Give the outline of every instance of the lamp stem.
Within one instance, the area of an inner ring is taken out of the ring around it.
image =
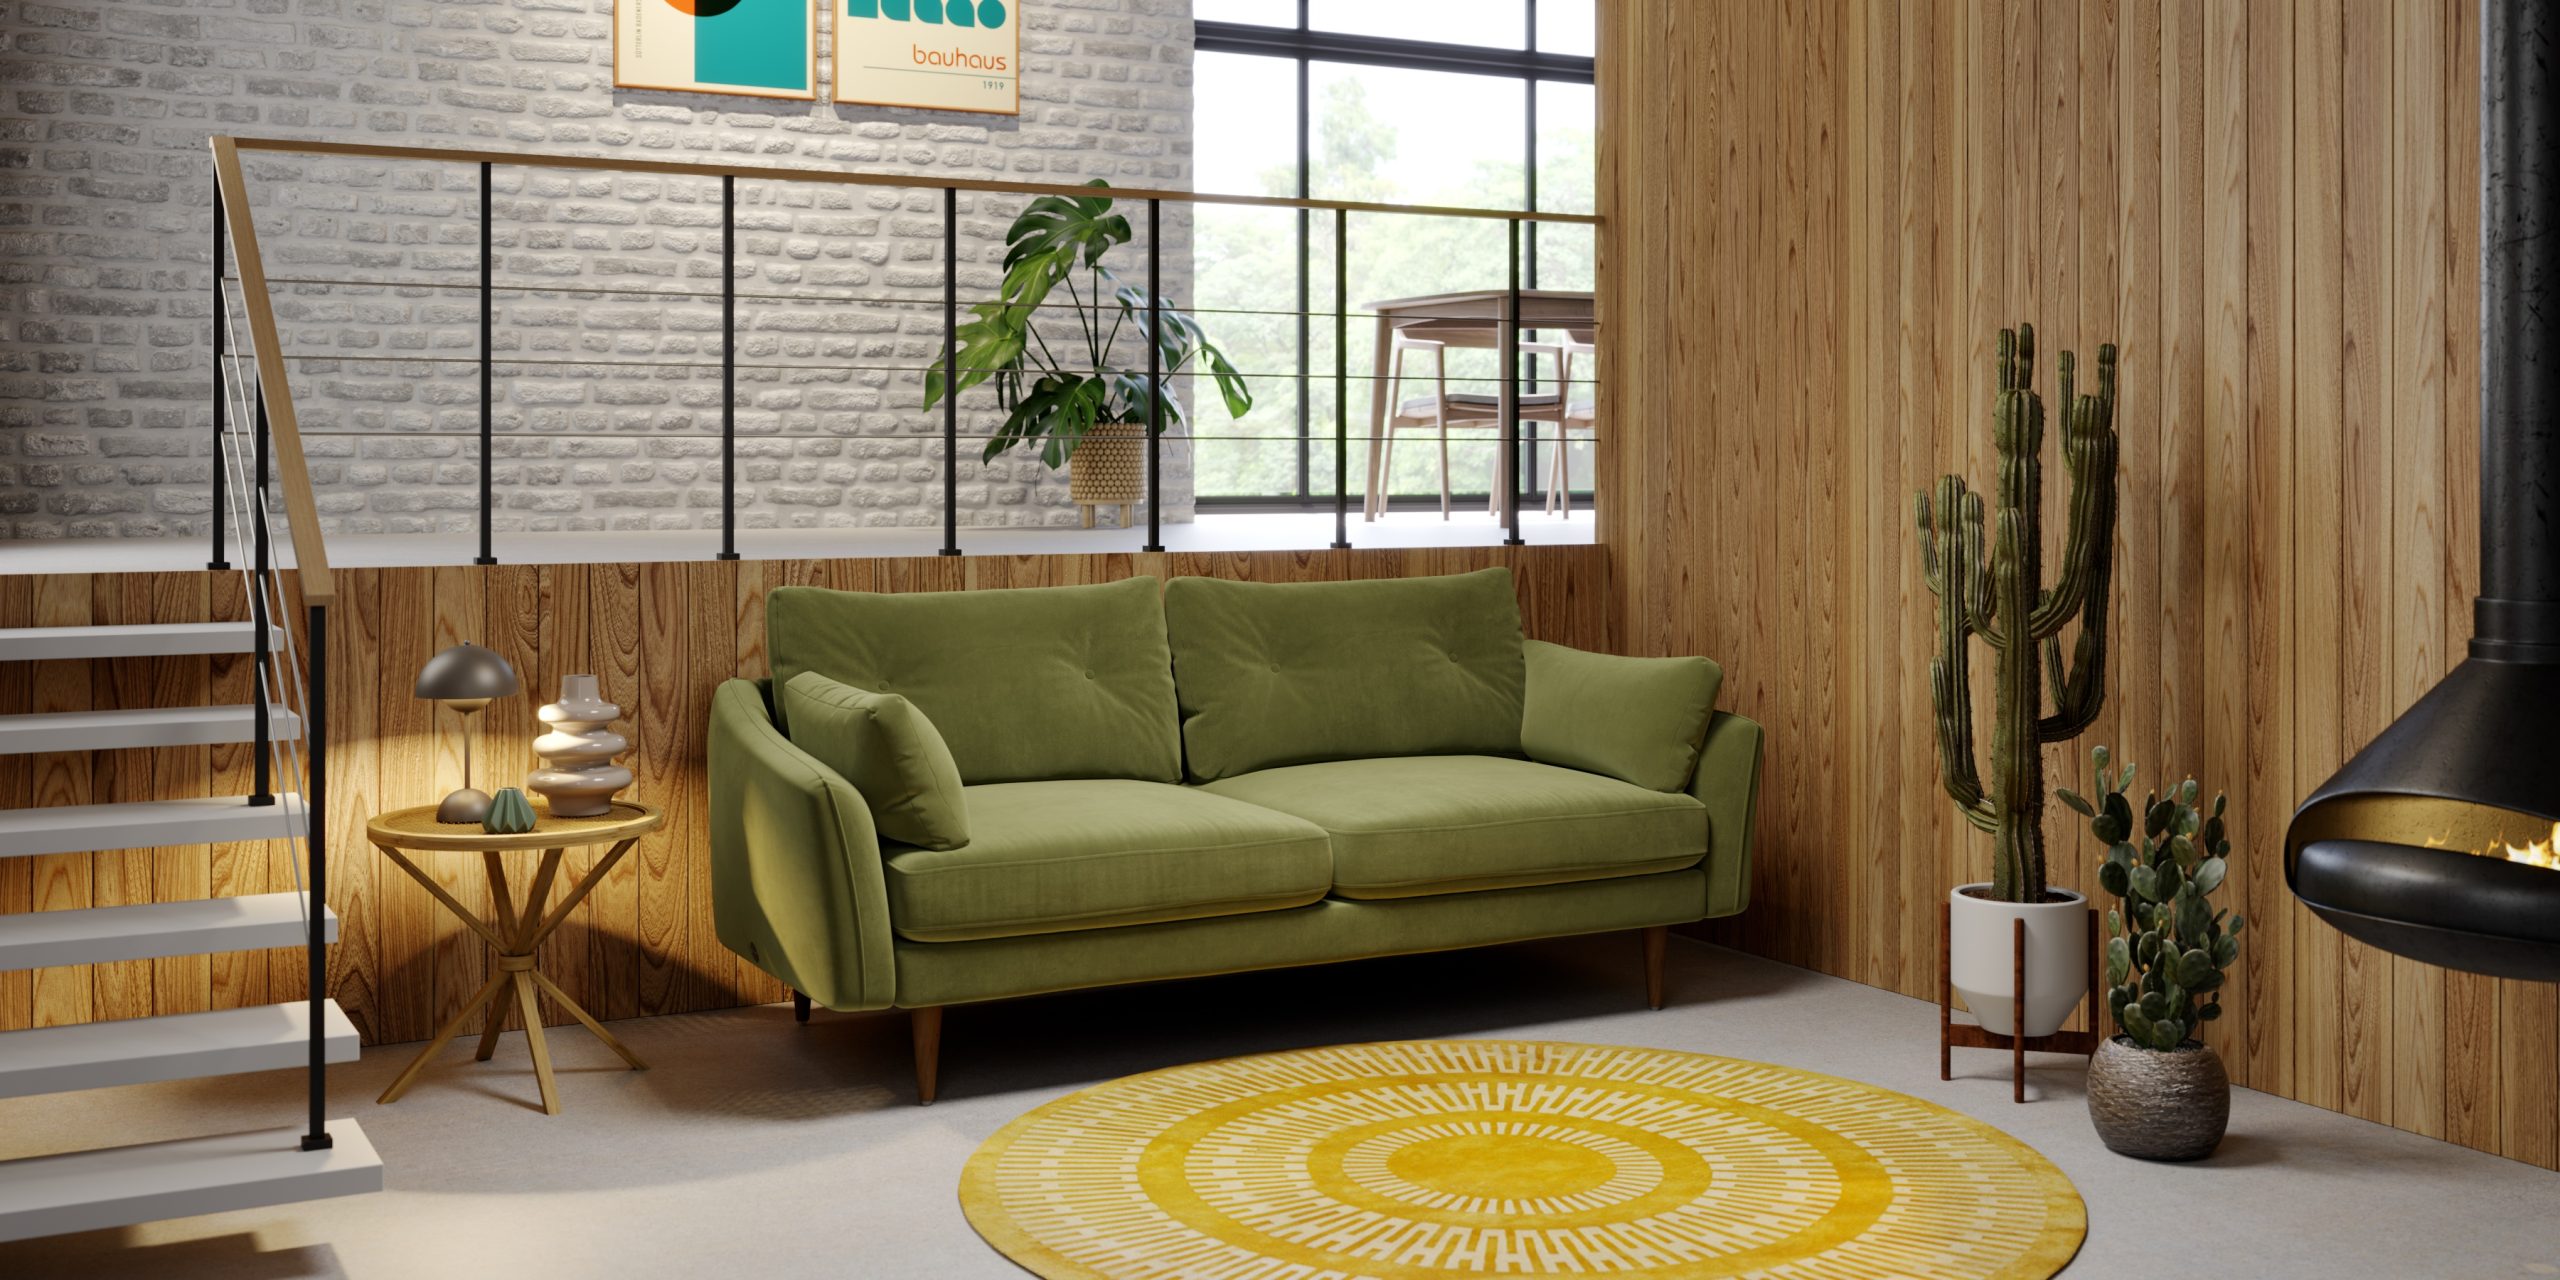
[[[464,765],[465,771],[464,790],[473,790],[472,771],[473,742],[476,737],[476,718],[466,715],[466,730],[464,746]]]

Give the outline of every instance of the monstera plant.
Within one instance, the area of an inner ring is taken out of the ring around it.
[[[1158,431],[1187,425],[1187,414],[1170,384],[1178,374],[1207,372],[1230,416],[1242,417],[1254,403],[1245,380],[1194,319],[1120,277],[1105,263],[1110,251],[1133,240],[1133,230],[1109,196],[1050,196],[1033,199],[1009,229],[998,298],[970,306],[973,318],[958,326],[956,349],[946,350],[928,370],[924,406],[930,410],[946,395],[992,381],[1007,416],[982,451],[988,462],[1011,449],[1033,450],[1050,468],[1069,467],[1073,496],[1090,527],[1094,505],[1127,504],[1138,500],[1145,432],[1152,420]],[[1147,367],[1147,343],[1156,348],[1161,378],[1151,385]]]
[[[2094,1122],[2111,1149],[2145,1158],[2192,1159],[2211,1152],[2228,1121],[2228,1076],[2214,1051],[2195,1037],[2203,1024],[2221,1018],[2226,974],[2237,958],[2244,918],[2212,907],[2210,896],[2226,882],[2232,845],[2226,829],[2226,797],[2217,794],[2208,810],[2199,807],[2200,786],[2190,777],[2165,796],[2148,795],[2138,808],[2127,798],[2136,771],[2130,762],[2114,770],[2106,746],[2092,752],[2097,785],[2089,797],[2063,788],[2059,798],[2088,819],[2092,836],[2107,850],[2097,872],[2100,888],[2119,901],[2107,914],[2104,997],[2119,1033],[2101,1045],[2090,1066],[2089,1101]]]

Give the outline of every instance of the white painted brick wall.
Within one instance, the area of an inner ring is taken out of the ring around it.
[[[0,0],[0,422],[0,526],[16,539],[197,534],[209,519],[211,451],[208,135],[317,138],[1049,182],[1097,179],[1174,189],[1190,186],[1190,0],[1023,0],[1023,113],[1018,120],[829,103],[822,15],[818,104],[613,89],[609,0]],[[713,180],[500,167],[493,180],[498,319],[496,372],[495,525],[499,530],[709,528],[719,525],[719,185]],[[246,163],[271,277],[388,282],[277,286],[279,327],[293,382],[320,502],[333,531],[454,531],[476,527],[478,175],[474,167],[253,155]],[[939,191],[742,182],[738,190],[740,527],[939,524],[941,413],[922,411],[920,373],[940,342],[942,267]],[[981,467],[964,439],[958,487],[963,524],[1073,524],[1064,477],[1019,454]],[[963,302],[991,294],[1000,273],[1001,235],[1023,198],[961,194]],[[1188,209],[1166,207],[1167,294],[1179,302],[1189,275]],[[1167,518],[1190,516],[1187,451],[1168,444]],[[990,397],[964,398],[963,435],[1001,421]],[[642,297],[602,290],[693,291],[713,297]],[[1118,266],[1142,280],[1142,253]]]

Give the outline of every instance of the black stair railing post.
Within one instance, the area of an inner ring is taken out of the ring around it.
[[[944,291],[944,331],[943,504],[943,544],[938,553],[944,557],[963,554],[957,540],[958,381],[960,371],[957,358],[958,335],[957,262],[957,188],[943,187]]]
[[[1335,377],[1336,413],[1334,473],[1336,531],[1331,549],[1350,549],[1347,533],[1349,412],[1348,369],[1348,270],[1347,209],[1336,208],[1334,220],[1335,255],[1336,259],[1334,302],[1336,359]],[[1369,495],[1363,497],[1376,502],[1383,511],[1383,499]],[[1383,476],[1376,481],[1383,485]]]
[[[1520,530],[1520,356],[1522,308],[1522,224],[1519,218],[1507,219],[1509,268],[1503,331],[1502,367],[1504,372],[1502,429],[1504,526],[1507,532],[1502,544],[1509,546],[1525,545]]]
[[[475,564],[496,565],[492,542],[493,486],[493,336],[492,163],[480,162],[479,206],[480,281],[479,286],[479,544]]]
[[[1335,499],[1336,535],[1332,548],[1348,550],[1347,517],[1349,410],[1348,364],[1348,271],[1347,210],[1336,208],[1334,222],[1336,265],[1334,298],[1336,361]],[[1385,499],[1377,495],[1363,495],[1382,510]],[[1385,477],[1377,476],[1373,480],[1383,486]]]
[[[1165,393],[1162,368],[1161,241],[1161,199],[1148,199],[1148,328],[1147,335],[1149,400],[1147,410],[1147,539],[1142,549],[1153,554],[1165,551],[1161,535],[1161,457],[1162,411]]]
[[[1294,211],[1296,242],[1296,324],[1298,392],[1295,470],[1295,495],[1302,500],[1311,497],[1311,453],[1310,356],[1312,283],[1310,269],[1312,222],[1310,209],[1300,208]],[[1310,60],[1296,59],[1296,196],[1303,201],[1312,195],[1310,155]],[[1300,0],[1300,28],[1305,27],[1305,0]]]
[[[253,524],[253,572],[249,580],[253,631],[252,713],[254,729],[254,785],[248,803],[256,807],[275,804],[272,777],[272,729],[269,709],[273,684],[269,667],[271,618],[267,593],[272,576],[270,522],[265,479],[269,469],[269,424],[262,381],[256,394],[253,430],[253,475],[246,507]]]
[[[225,467],[227,310],[223,281],[225,258],[226,221],[217,178],[213,189],[210,268],[213,438],[211,478],[211,549],[207,568],[218,572],[231,567],[225,555],[225,508],[227,504]]]
[[[326,1123],[326,914],[327,910],[326,705],[327,638],[325,606],[308,607],[306,727],[304,741],[307,765],[304,843],[309,864],[308,893],[305,915],[307,933],[309,1045],[308,1082],[309,1127],[300,1144],[304,1151],[327,1149],[334,1145]]]
[[[721,486],[722,500],[722,547],[716,559],[730,561],[739,560],[736,541],[737,506],[736,489],[737,453],[736,441],[735,280],[735,175],[723,175],[722,180],[722,430]]]

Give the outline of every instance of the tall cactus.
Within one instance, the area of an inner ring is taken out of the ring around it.
[[[2064,458],[2073,486],[2061,579],[2051,590],[2043,589],[2042,401],[2033,389],[2034,333],[2031,325],[2000,333],[1993,433],[1998,453],[1997,514],[1986,556],[1983,500],[1956,474],[1939,479],[1934,509],[1926,491],[1915,495],[1925,577],[1938,602],[1939,653],[1930,667],[1943,785],[1968,823],[1994,835],[1993,896],[2010,902],[2042,902],[2047,884],[2042,812],[2047,798],[2040,746],[2073,739],[2091,726],[2103,701],[2106,627],[2116,513],[2118,441],[2113,426],[2117,355],[2112,343],[2100,347],[2097,395],[2074,395],[2074,355],[2065,351],[2059,362]],[[1991,785],[1987,793],[1977,769],[1968,641],[1979,636],[1992,650],[1996,670]],[[2073,660],[2062,662],[2060,634],[2076,615],[2080,621]],[[2041,709],[2048,680],[2052,712]]]

